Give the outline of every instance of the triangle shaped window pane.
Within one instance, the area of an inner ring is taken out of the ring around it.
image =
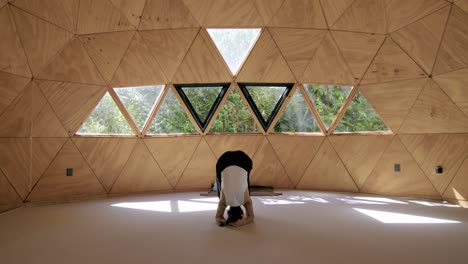
[[[297,90],[290,100],[283,113],[281,117],[276,124],[274,128],[274,132],[321,132],[320,128],[317,122],[311,112],[300,90]]]
[[[141,131],[147,120],[156,102],[160,96],[164,88],[163,84],[158,86],[152,86],[130,87],[114,88],[114,90],[117,94],[129,113],[130,114],[140,130]]]
[[[128,124],[125,118],[118,108],[111,96],[107,92],[90,115],[83,124],[77,134],[86,135],[133,135],[134,133],[131,128]]]
[[[268,129],[285,99],[288,95],[294,84],[244,84],[238,83],[243,93],[254,112],[261,123],[265,131]]]
[[[232,74],[236,74],[238,71],[241,65],[254,45],[258,37],[261,30],[258,28],[239,28],[235,29],[223,28],[217,29],[207,29],[208,32],[213,41],[220,52],[223,58],[229,67]]]
[[[259,133],[259,130],[255,122],[241,98],[240,94],[234,89],[228,96],[227,99],[210,130],[210,133]]]
[[[175,85],[177,91],[188,108],[202,131],[205,131],[206,127],[210,121],[214,113],[222,99],[228,88],[229,84],[198,84],[194,85]]]
[[[189,119],[173,92],[169,90],[156,115],[149,129],[148,130],[147,134],[151,135],[162,134],[178,134],[182,133],[191,134],[196,134],[197,132],[192,123]]]
[[[323,121],[328,130],[333,120],[339,111],[341,107],[351,91],[353,87],[351,86],[327,85],[304,84],[305,89],[313,103]]]
[[[338,124],[337,129],[336,127],[335,132],[358,132],[381,131],[386,131],[390,130],[387,127],[364,96],[359,92],[358,92],[351,103],[346,110],[345,114]]]

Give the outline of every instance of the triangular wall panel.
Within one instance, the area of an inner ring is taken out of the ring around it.
[[[18,195],[15,190],[11,185],[10,183],[0,169],[0,213],[3,212],[16,208],[21,206],[23,201],[22,200]]]
[[[134,31],[127,31],[123,32],[104,33],[89,35],[83,35],[79,37],[84,47],[92,60],[98,68],[106,83],[110,82],[125,53],[126,52],[135,33]]]
[[[306,83],[340,84],[350,85],[356,82],[338,47],[329,32],[315,53],[315,54],[310,63],[309,63],[299,81]]]
[[[185,169],[200,141],[201,137],[196,136],[196,137],[191,136],[189,137],[176,137],[143,139],[152,155],[158,163],[161,169],[172,186],[175,187]]]
[[[30,177],[31,149],[31,143],[30,139],[24,138],[19,139],[7,138],[0,138],[0,168],[16,190],[23,199],[27,196],[33,184]]]
[[[42,20],[19,9],[12,7],[11,9],[17,25],[18,33],[22,41],[33,75],[37,76],[39,73],[68,42],[73,38],[73,34],[48,22]],[[39,1],[31,1],[35,3]]]
[[[160,29],[187,28],[195,27],[199,27],[198,23],[194,19],[182,0],[147,0],[145,6],[141,19],[139,30]]]
[[[0,36],[1,40],[0,49],[0,69],[5,72],[27,77],[31,77],[31,73],[25,53],[15,27],[15,23],[12,18],[9,11],[10,7],[6,5],[0,8],[0,25],[2,25],[0,28]]]
[[[26,201],[39,202],[47,202],[70,201],[86,199],[96,197],[102,197],[106,195],[106,192],[78,150],[70,139],[65,144],[55,158],[28,197]],[[66,168],[73,168],[73,176],[66,176]]]
[[[94,64],[87,54],[80,42],[79,38],[75,38],[67,47],[62,50],[58,56],[49,64],[47,66],[37,77],[38,79],[53,80],[89,84],[105,85],[105,83]]]
[[[389,145],[392,140],[393,136],[372,136],[368,135],[364,136],[359,135],[353,136],[338,136],[333,136],[329,138],[331,143],[343,162],[349,172],[360,189],[374,168],[376,164]]]
[[[422,67],[427,74],[431,74],[432,70],[442,38],[450,10],[450,6],[448,6],[411,24],[391,34],[392,39],[410,56]]]
[[[212,6],[207,16],[204,21],[203,26],[208,27],[259,27],[265,24],[261,16],[258,12],[255,6],[255,2],[251,0],[216,0],[212,2]]]
[[[137,29],[109,0],[80,0],[80,6],[77,30],[78,34],[89,34],[106,32],[123,31]]]
[[[74,142],[88,163],[90,167],[94,172],[108,193],[110,191],[115,181],[121,172],[128,160],[137,143],[137,139],[109,138],[78,138],[73,140]]]
[[[254,164],[250,176],[250,184],[253,185],[267,186],[271,186],[275,188],[292,188],[294,185],[280,161],[277,156],[273,148],[270,144],[267,138],[264,138],[262,143],[259,147],[252,159]]]
[[[468,68],[448,73],[434,77],[434,79],[438,84],[439,86],[462,111],[468,116],[468,77],[467,79],[468,73]]]
[[[381,157],[379,161],[363,186],[361,191],[371,193],[386,195],[406,195],[427,197],[434,198],[440,198],[440,195],[428,179],[405,147],[397,137],[394,137],[393,141],[385,152]],[[394,164],[399,164],[401,172],[394,172]]]
[[[36,183],[50,165],[56,156],[67,140],[66,138],[32,138],[32,160],[31,177],[32,187]]]
[[[447,199],[455,199],[459,200],[468,201],[468,159],[465,159],[465,160],[456,175],[453,180],[447,188],[443,195],[443,198]]]
[[[257,150],[262,142],[263,142],[264,136],[260,135],[210,135],[205,137],[205,139],[218,159],[225,151],[234,150],[241,150],[244,152],[252,159]]]
[[[4,72],[0,72],[0,95],[1,93],[0,102],[0,117],[2,114],[15,99],[25,88],[30,81],[30,79],[28,78],[15,75]]]
[[[169,80],[172,80],[183,59],[195,38],[199,30],[198,28],[188,28],[186,29],[154,30],[155,31],[141,31],[139,32],[147,47],[159,64]]]
[[[269,30],[280,51],[284,57],[291,70],[297,78],[301,77],[305,69],[315,54],[322,41],[327,34],[326,30],[303,29],[277,28],[269,28]]]
[[[39,17],[63,28],[71,32],[75,32],[76,30],[78,16],[79,6],[79,0],[43,0],[39,1],[35,0],[15,0],[12,4],[35,15]]]
[[[130,1],[126,0],[110,0],[111,3],[124,15],[133,26],[138,27],[144,7],[146,3],[146,0],[134,0]]]
[[[268,139],[276,154],[290,178],[294,186],[296,186],[303,175],[309,164],[315,156],[325,137],[321,136],[301,136],[279,135],[269,135]]]
[[[307,168],[303,176],[295,188],[302,189],[325,190],[352,192],[357,192],[358,188],[330,143],[326,138],[312,161]]]
[[[255,0],[255,6],[258,12],[261,16],[263,19],[265,25],[269,24],[269,22],[274,14],[276,14],[276,13],[284,2],[286,0]]]
[[[459,7],[464,11],[467,13],[468,13],[468,1],[466,0],[458,0],[454,2],[456,3],[455,4]]]
[[[274,41],[269,32],[265,30],[260,36],[246,61],[238,74],[237,81],[242,82],[266,82],[270,83],[281,82],[295,82],[295,79],[292,73]]]
[[[411,58],[401,50],[395,42],[391,38],[387,38],[374,59],[371,65],[364,76],[361,82],[363,84],[372,83],[376,83],[401,80],[421,78],[425,76],[425,74]]]
[[[438,134],[436,135],[399,135],[400,139],[407,148],[426,175],[433,184],[440,194],[442,194],[454,177],[468,153],[468,139],[466,135],[460,134],[446,135],[448,134]],[[442,166],[444,172],[440,174],[435,173],[435,166]]]
[[[189,10],[192,15],[198,23],[200,25],[202,25],[206,18],[214,0],[183,0],[183,1],[185,5]]]
[[[321,5],[319,0],[285,0],[283,4],[270,21],[269,26],[276,27],[301,28],[327,29],[327,25],[325,19],[325,17],[322,11]]]
[[[385,5],[384,1],[378,0],[379,1],[371,0],[355,0],[352,4],[343,14],[331,28],[339,30],[361,32],[376,33],[385,34],[386,32]]]
[[[450,99],[438,86],[433,80],[429,80],[426,84],[400,129],[399,133],[447,133],[468,132],[468,118]]]
[[[355,0],[321,0],[322,7],[329,27],[333,26],[336,22],[351,5],[354,1]]]
[[[384,83],[363,85],[359,86],[359,90],[368,100],[372,104],[379,115],[385,122],[389,126],[392,131],[397,132],[420,93],[423,87],[429,79],[417,79],[413,80],[396,81]]]
[[[30,83],[15,99],[3,113],[0,117],[0,137],[29,137],[31,133],[31,115],[33,107],[32,98],[33,90]]]

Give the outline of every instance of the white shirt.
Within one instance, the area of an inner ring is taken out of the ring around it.
[[[221,189],[225,196],[226,204],[230,206],[239,206],[245,204],[244,197],[244,193],[248,188],[248,184],[247,180],[248,176],[248,172],[242,168],[238,166],[233,165],[224,169],[221,173],[221,178],[222,180],[221,185]]]

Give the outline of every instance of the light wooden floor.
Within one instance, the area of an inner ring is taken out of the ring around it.
[[[416,199],[388,198],[374,196],[313,192],[288,191],[277,197],[254,197],[256,220],[255,224],[235,229],[217,227],[213,222],[216,198],[200,197],[198,193],[186,193],[120,198],[69,204],[24,207],[0,215],[0,264],[18,263],[65,263],[69,264],[78,263],[222,263],[361,263],[425,263],[468,263],[468,210],[446,204],[432,203]],[[414,216],[423,216],[437,219],[415,219]],[[433,221],[454,221],[447,223],[426,223]],[[389,221],[406,222],[402,223],[384,223]],[[381,220],[370,216],[378,214]],[[387,213],[398,213],[401,215],[391,215]]]

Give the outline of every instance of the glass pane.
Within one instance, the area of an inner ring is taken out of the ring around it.
[[[353,87],[351,86],[325,85],[303,84],[309,96],[313,102],[323,121],[328,129]]]
[[[320,129],[300,91],[297,89],[295,93],[289,102],[281,117],[276,124],[274,128],[274,132],[321,132]]]
[[[188,133],[192,134],[197,133],[196,129],[194,128],[192,124],[176,97],[171,89],[167,94],[154,119],[147,133],[148,135],[155,134],[160,134],[183,133]]]
[[[233,74],[237,73],[237,72],[249,51],[253,46],[261,30],[257,28],[245,28],[243,29],[207,29],[208,32],[230,69]]]
[[[161,94],[163,90],[164,86],[160,85],[158,86],[150,86],[132,87],[114,88],[115,91],[131,116],[139,128],[142,129],[155,103]]]
[[[129,125],[123,115],[118,108],[111,96],[106,91],[106,93],[99,103],[90,115],[83,124],[77,134],[109,135],[133,135],[134,133]]]
[[[245,86],[260,113],[266,123],[269,119],[272,114],[275,107],[285,91],[286,91],[287,87],[283,86]]]
[[[229,94],[225,103],[215,121],[209,133],[258,133],[259,131],[254,120],[250,114],[242,100],[240,95],[236,90],[232,90],[231,94]]]
[[[182,90],[185,94],[197,115],[200,121],[204,124],[206,123],[212,107],[215,103],[218,96],[223,87],[221,86],[213,86],[211,87],[181,87]]]
[[[358,92],[351,103],[348,107],[343,117],[340,121],[334,132],[352,132],[375,131],[387,131],[389,130],[370,104],[368,102],[366,98],[359,92]]]

